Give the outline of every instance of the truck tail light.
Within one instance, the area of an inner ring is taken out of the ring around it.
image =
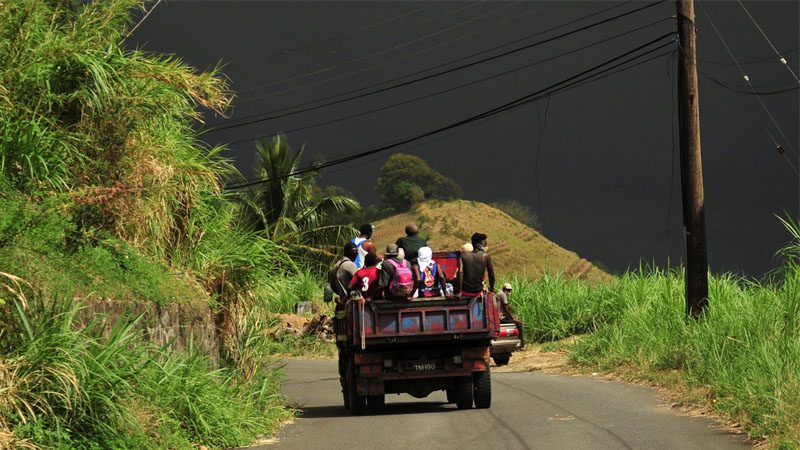
[[[508,331],[504,329],[501,329],[499,332],[499,337],[506,337],[508,335]]]
[[[508,335],[511,336],[518,336],[518,331],[515,327],[514,329],[508,330]]]

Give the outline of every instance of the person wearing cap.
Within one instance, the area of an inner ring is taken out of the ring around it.
[[[502,286],[501,292],[496,293],[494,297],[499,310],[501,321],[513,321],[518,329],[521,346],[524,346],[522,322],[514,318],[511,306],[509,302],[509,297],[513,289],[511,284],[509,282],[505,282]]]
[[[482,295],[484,290],[483,279],[488,272],[489,288],[490,292],[494,292],[495,280],[495,275],[490,255],[484,251],[487,246],[487,235],[475,232],[471,238],[472,252],[462,252],[459,257],[458,278],[459,295],[463,297],[476,297]]]
[[[381,296],[386,299],[401,300],[394,297],[389,290],[390,285],[395,275],[396,266],[403,266],[408,267],[408,263],[404,258],[403,250],[399,248],[395,243],[387,245],[383,260],[380,267],[380,272],[378,278],[378,292],[375,294]]]
[[[365,258],[368,253],[377,254],[377,247],[371,240],[374,229],[373,225],[368,223],[362,225],[359,229],[359,235],[350,241],[358,247],[358,254],[356,259],[354,262],[359,269],[365,267]]]
[[[396,245],[405,252],[405,258],[412,264],[417,263],[418,252],[420,248],[428,246],[427,241],[419,236],[419,227],[415,224],[411,223],[406,226],[405,229],[406,236],[400,238],[396,241]]]

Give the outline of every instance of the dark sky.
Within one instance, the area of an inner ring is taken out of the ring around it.
[[[434,140],[392,150],[417,154],[462,185],[467,198],[485,201],[513,198],[535,209],[541,220],[545,236],[589,259],[619,270],[653,261],[660,265],[680,260],[684,252],[677,150],[673,145],[675,81],[666,56],[621,73],[554,95],[550,98]],[[174,54],[201,70],[223,61],[237,96],[231,119],[273,111],[408,74],[511,42],[617,4],[604,2],[323,2],[163,1],[129,41],[149,51]],[[789,239],[775,215],[800,212],[800,178],[776,150],[770,134],[779,141],[796,167],[799,159],[789,148],[799,149],[799,91],[757,97],[730,91],[700,76],[701,131],[705,185],[709,263],[713,272],[734,271],[758,277],[776,265],[772,253]],[[460,120],[559,81],[675,29],[673,21],[665,21],[634,33],[488,81],[359,117],[287,133],[293,146],[306,145],[307,156],[322,155],[328,160],[410,137]],[[544,59],[675,14],[674,2],[665,2],[637,14],[518,53],[395,90],[299,114],[205,135],[208,143],[219,144],[302,127],[415,98]],[[758,91],[777,91],[799,85],[737,2],[703,2],[704,7]],[[744,2],[773,45],[785,56],[794,73],[798,74],[799,2]],[[743,79],[698,4],[699,69],[738,90],[746,90]],[[390,152],[326,170],[321,184],[339,184],[354,193],[365,205],[375,202],[374,179]],[[516,48],[646,4],[636,2],[502,49]],[[229,154],[246,175],[252,175],[253,142],[231,144]],[[757,100],[762,100],[788,140],[784,139]]]

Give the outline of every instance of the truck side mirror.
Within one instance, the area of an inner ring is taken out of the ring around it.
[[[325,285],[324,288],[323,299],[325,303],[328,303],[333,301],[333,300],[334,293],[333,292],[328,285]]]

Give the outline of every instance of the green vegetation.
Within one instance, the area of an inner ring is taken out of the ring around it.
[[[800,226],[787,220],[796,242],[782,250],[787,259],[781,281],[757,283],[731,275],[712,276],[710,282],[711,309],[698,321],[687,319],[684,313],[684,280],[682,271],[642,270],[624,275],[612,283],[590,286],[571,279],[547,277],[536,282],[515,278],[512,302],[515,311],[526,325],[526,338],[541,342],[560,339],[570,335],[588,333],[571,346],[570,358],[577,364],[608,370],[620,369],[642,378],[675,384],[675,372],[681,385],[704,390],[714,410],[743,425],[754,439],[769,437],[770,444],[783,448],[796,448],[800,443],[800,307],[800,268],[797,257],[800,246]]]
[[[535,212],[529,207],[513,199],[505,199],[490,204],[492,206],[504,212],[516,220],[534,230],[539,231],[541,230],[541,224],[539,219]]]
[[[173,57],[124,48],[132,12],[143,8],[140,0],[38,2],[23,0],[0,3],[0,211],[0,318],[0,447],[111,448],[190,448],[196,445],[224,447],[246,444],[271,431],[288,413],[276,391],[279,372],[271,362],[276,346],[290,345],[269,335],[269,314],[290,310],[296,300],[318,298],[315,269],[330,259],[331,240],[351,230],[332,220],[358,205],[351,198],[324,194],[314,186],[315,172],[277,182],[278,196],[267,202],[252,189],[258,208],[222,188],[227,181],[242,179],[219,148],[209,148],[199,140],[193,126],[203,120],[200,109],[223,115],[232,97],[218,68],[202,74]],[[111,332],[99,323],[79,323],[75,318],[83,304],[100,298],[139,304],[189,303],[204,308],[218,320],[221,360],[219,368],[192,346],[185,353],[152,346],[140,333],[136,318],[120,318]],[[301,152],[292,153],[281,136],[258,144],[266,177],[296,168]],[[310,343],[292,346],[324,353],[327,348]],[[249,220],[260,214],[262,224]]]
[[[321,255],[320,261],[329,262],[341,251],[336,243],[344,242],[358,233],[352,227],[329,222],[331,217],[349,214],[360,210],[359,203],[347,195],[327,195],[315,188],[319,170],[311,170],[295,175],[299,169],[304,147],[293,152],[284,135],[277,135],[269,139],[263,139],[256,142],[259,169],[258,177],[267,181],[250,187],[239,195],[246,223],[265,237],[283,247],[288,254],[312,261]]]
[[[119,321],[105,337],[95,323],[79,323],[76,316],[81,306],[67,298],[48,298],[32,291],[18,279],[5,275],[0,287],[13,294],[3,310],[0,372],[0,447],[97,448],[192,448],[199,442],[218,447],[245,445],[273,429],[279,421],[290,416],[276,390],[276,372],[267,365],[252,373],[226,368],[214,369],[206,356],[191,348],[185,353],[176,353],[147,344],[134,329],[135,321]]]
[[[405,235],[404,228],[409,223],[417,223],[420,228],[420,235],[427,238],[429,246],[436,251],[458,250],[477,231],[487,234],[489,247],[496,271],[502,276],[518,275],[522,278],[535,280],[547,275],[553,276],[562,273],[594,283],[609,281],[612,277],[598,269],[575,253],[561,247],[549,240],[545,236],[493,206],[474,201],[460,200],[446,202],[433,200],[418,205],[408,212],[394,215],[377,221],[373,240],[380,249]]]
[[[378,209],[381,215],[400,213],[408,211],[416,205],[430,199],[447,200],[458,199],[462,197],[461,187],[453,180],[432,169],[421,157],[400,153],[392,155],[380,170],[375,186],[375,191],[379,194],[380,204]]]

